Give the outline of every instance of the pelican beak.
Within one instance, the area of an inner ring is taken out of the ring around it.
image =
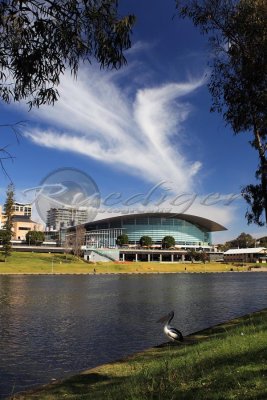
[[[166,322],[169,318],[169,314],[168,314],[164,316],[155,322],[159,323],[163,323]]]

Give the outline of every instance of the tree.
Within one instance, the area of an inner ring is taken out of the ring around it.
[[[198,253],[193,249],[191,249],[187,251],[186,256],[193,264],[195,260],[196,262],[198,258]]]
[[[44,232],[40,231],[28,231],[26,235],[26,240],[27,244],[32,245],[36,245],[40,244],[45,240],[45,236]]]
[[[209,262],[209,255],[204,251],[202,251],[198,253],[199,257],[199,261],[203,262],[205,264],[208,260]]]
[[[73,253],[73,245],[75,238],[75,232],[66,232],[64,236],[64,244],[63,242],[65,258],[67,259],[67,254],[69,254]]]
[[[119,235],[116,240],[116,244],[119,246],[127,245],[129,243],[129,239],[127,234],[121,234],[123,235]]]
[[[139,241],[140,245],[143,247],[149,247],[151,246],[153,242],[151,237],[146,235],[145,235],[141,237]]]
[[[83,225],[78,225],[73,228],[72,228],[70,232],[66,233],[64,242],[64,246],[67,250],[68,253],[68,249],[71,249],[71,251],[76,257],[80,257],[82,255],[83,251],[82,247],[85,243],[85,240],[86,230]]]
[[[14,188],[13,184],[9,184],[7,189],[6,196],[6,200],[4,206],[5,222],[3,227],[5,232],[5,234],[2,238],[2,249],[4,256],[6,262],[7,257],[11,255],[12,248],[12,244],[11,242],[13,234],[13,224],[12,220],[14,201]]]
[[[86,230],[83,225],[79,225],[75,227],[75,234],[74,239],[72,245],[73,254],[77,257],[79,257],[81,256],[83,252],[82,247],[85,243],[85,238]]]
[[[96,60],[102,68],[120,68],[126,61],[123,52],[131,46],[130,37],[131,29],[135,21],[134,15],[130,15],[122,17],[118,15],[118,0],[38,0],[8,0],[0,2],[0,97],[4,102],[17,101],[28,98],[30,107],[34,105],[39,106],[44,103],[53,104],[58,97],[57,87],[61,76],[68,67],[75,76],[81,61],[89,61]]]
[[[257,240],[257,242],[258,246],[267,248],[267,236],[266,236],[264,237],[263,237]]]
[[[243,248],[254,247],[255,245],[256,240],[249,234],[242,232],[237,238],[232,240],[225,243],[224,250],[225,251],[231,248]]]
[[[261,226],[267,223],[267,93],[266,89],[267,83],[267,0],[176,0],[176,4],[179,15],[184,18],[188,17],[193,21],[194,25],[200,28],[201,33],[208,35],[214,54],[209,88],[213,102],[211,111],[217,111],[222,114],[225,122],[231,126],[235,134],[242,132],[248,132],[252,134],[251,146],[256,149],[259,159],[259,164],[256,174],[256,179],[260,182],[256,185],[252,184],[242,188],[242,194],[249,207],[246,213],[246,217],[249,224],[253,222]]]
[[[4,239],[5,239],[6,233],[7,232],[3,229],[0,229],[0,244],[2,244]]]
[[[165,236],[162,240],[162,248],[169,249],[167,248],[174,247],[175,245],[175,241],[174,237],[170,236]]]

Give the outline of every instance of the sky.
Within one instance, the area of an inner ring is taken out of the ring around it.
[[[132,13],[136,15],[137,21],[132,34],[132,47],[125,54],[128,62],[126,66],[117,71],[103,71],[95,63],[81,65],[76,81],[67,71],[61,78],[59,89],[60,99],[54,106],[45,106],[29,111],[26,104],[1,104],[0,124],[8,124],[23,121],[18,139],[8,128],[1,128],[1,147],[7,146],[14,159],[4,161],[9,178],[1,172],[1,183],[0,202],[4,202],[6,189],[10,178],[15,185],[17,201],[25,201],[25,190],[28,194],[32,188],[38,187],[45,177],[58,169],[73,168],[84,172],[95,182],[100,192],[101,202],[96,218],[133,212],[154,211],[183,212],[211,219],[225,226],[227,231],[213,233],[213,243],[220,243],[234,238],[244,231],[255,237],[266,236],[266,228],[260,228],[255,225],[248,226],[245,219],[246,203],[240,196],[241,187],[255,181],[254,174],[258,164],[257,153],[249,146],[250,135],[245,133],[234,136],[230,128],[226,127],[221,115],[210,112],[211,98],[207,87],[210,71],[208,65],[211,55],[206,37],[201,36],[189,21],[184,21],[175,16],[175,1],[148,1],[144,2],[129,0],[120,2],[120,14]]]

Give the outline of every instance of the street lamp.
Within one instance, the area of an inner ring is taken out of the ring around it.
[[[51,267],[51,273],[54,274],[54,257],[52,254]]]

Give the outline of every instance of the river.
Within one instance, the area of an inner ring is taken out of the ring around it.
[[[0,398],[4,398],[12,393],[59,378],[66,377],[87,368],[111,361],[166,341],[161,325],[154,322],[173,309],[175,313],[173,324],[185,335],[248,313],[267,307],[267,273],[244,273],[178,274],[128,275],[0,276]]]

